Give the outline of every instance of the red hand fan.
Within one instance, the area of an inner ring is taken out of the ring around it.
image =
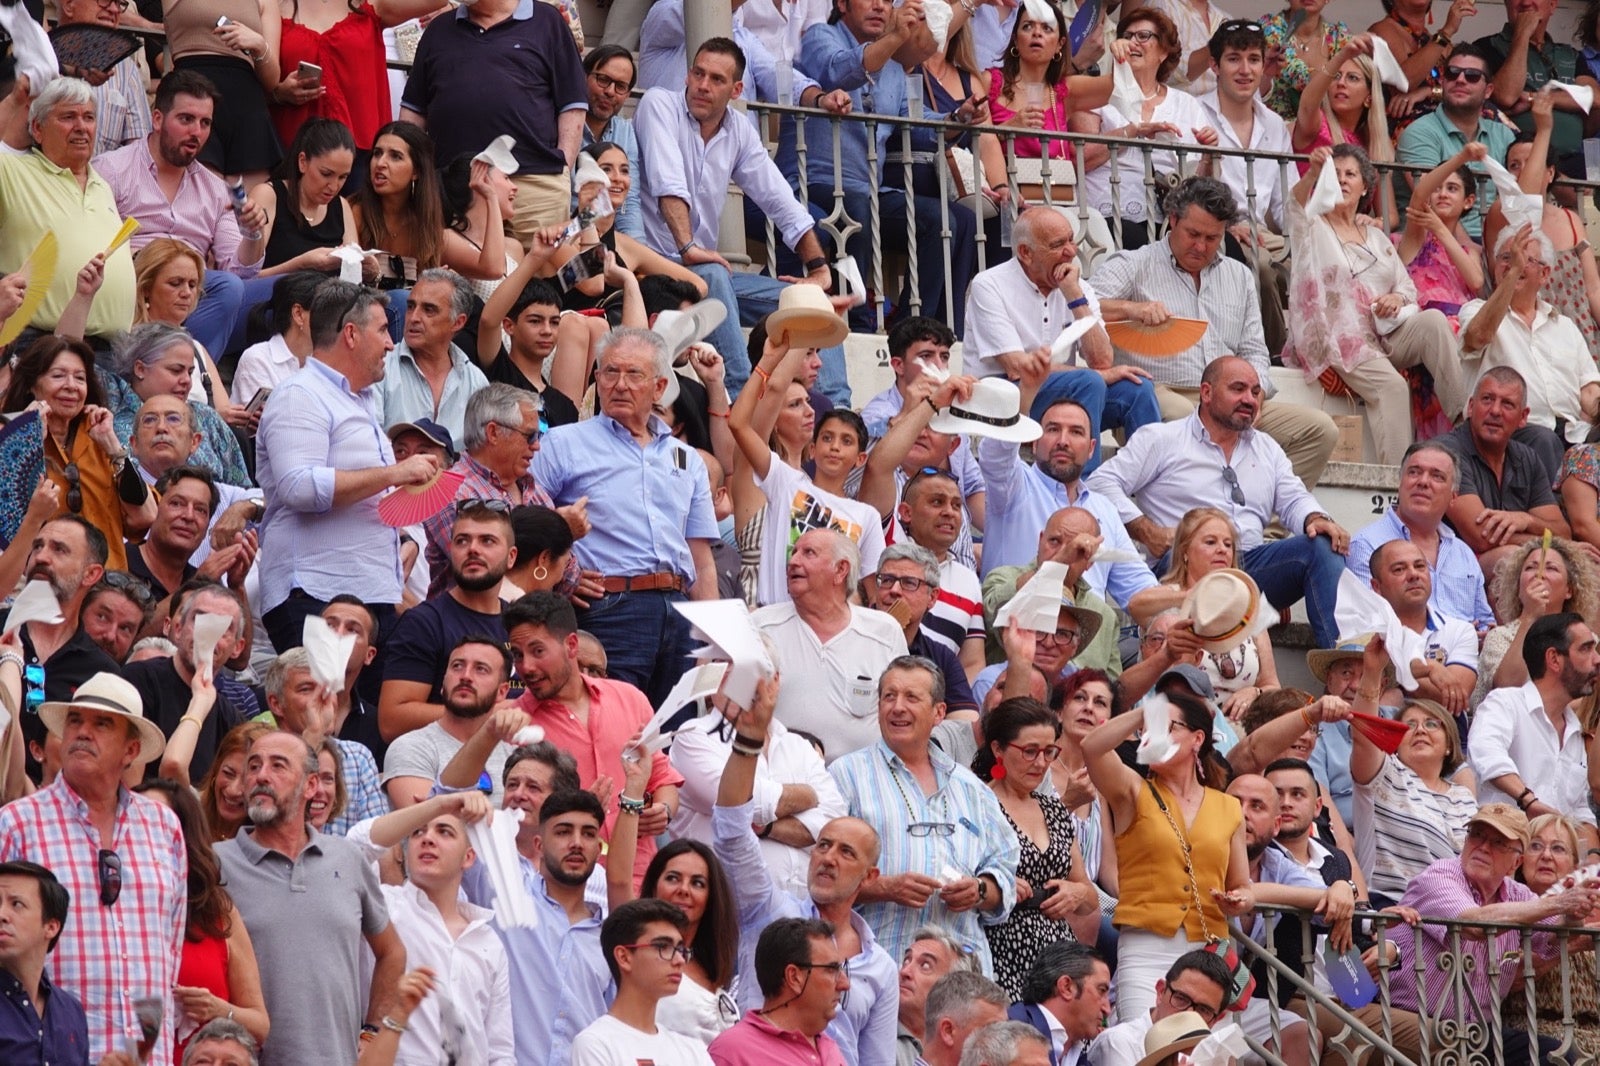
[[[1401,722],[1374,715],[1358,712],[1353,712],[1350,719],[1352,727],[1360,732],[1378,748],[1388,754],[1397,753],[1403,740],[1410,733],[1410,727]]]
[[[398,487],[378,504],[378,515],[385,524],[394,527],[404,527],[421,523],[435,516],[454,500],[466,475],[461,471],[443,470],[427,481],[418,485]]]

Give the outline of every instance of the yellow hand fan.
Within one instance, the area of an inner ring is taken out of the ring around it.
[[[1208,328],[1208,322],[1203,319],[1172,317],[1160,325],[1152,326],[1129,320],[1105,322],[1106,332],[1115,346],[1128,352],[1147,357],[1158,358],[1175,356],[1191,348],[1201,340]]]
[[[127,218],[123,223],[116,235],[106,249],[104,255],[108,258],[116,251],[124,245],[141,226],[135,218]]]
[[[58,256],[58,242],[53,232],[47,231],[19,269],[29,278],[22,304],[0,327],[0,345],[10,344],[29,324],[41,305],[54,278]]]

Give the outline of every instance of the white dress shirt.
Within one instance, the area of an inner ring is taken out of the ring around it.
[[[1242,212],[1248,217],[1281,233],[1284,226],[1284,201],[1279,162],[1273,160],[1221,155],[1217,177],[1231,189]],[[1293,150],[1289,130],[1284,120],[1267,106],[1259,95],[1252,96],[1253,122],[1248,145],[1241,143],[1231,123],[1223,116],[1218,92],[1214,88],[1197,97],[1211,125],[1218,133],[1220,147],[1249,150],[1255,152],[1291,154]]]
[[[1478,708],[1472,725],[1469,761],[1476,776],[1479,803],[1514,802],[1518,800],[1490,783],[1492,779],[1515,772],[1540,801],[1579,823],[1596,825],[1596,819],[1590,804],[1587,757],[1581,723],[1569,707],[1565,712],[1562,734],[1558,737],[1532,680],[1517,688],[1501,688],[1491,691]]]
[[[1008,352],[1025,352],[1050,345],[1077,316],[1059,287],[1043,294],[1024,272],[1019,260],[1015,258],[977,274],[969,285],[963,351],[964,372],[979,376],[999,376],[1005,373],[997,357]],[[1099,299],[1086,281],[1081,286],[1090,314],[1099,315]]]
[[[1481,370],[1507,365],[1522,374],[1527,386],[1528,423],[1554,430],[1559,418],[1565,422],[1566,444],[1583,444],[1591,424],[1582,409],[1581,392],[1586,385],[1600,383],[1600,375],[1582,332],[1571,318],[1555,312],[1551,304],[1539,300],[1531,328],[1516,312],[1507,311],[1490,342],[1479,350],[1463,352],[1465,357],[1482,356]],[[1485,300],[1471,300],[1459,310],[1462,335],[1485,304]]]

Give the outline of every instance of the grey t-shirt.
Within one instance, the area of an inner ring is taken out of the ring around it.
[[[420,777],[433,783],[464,744],[447,734],[438,721],[401,736],[391,744],[386,754],[381,781],[386,786],[390,780],[399,777]],[[491,803],[498,809],[502,804],[503,797],[502,780],[505,763],[513,749],[504,743],[496,743],[486,763],[485,772],[489,777]]]

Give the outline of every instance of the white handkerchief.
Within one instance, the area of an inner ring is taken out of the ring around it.
[[[1402,92],[1410,90],[1408,80],[1398,62],[1384,39],[1374,33],[1370,38],[1373,45],[1373,61],[1381,82]]]
[[[841,291],[839,295],[847,295],[851,297],[850,307],[858,307],[864,305],[867,298],[867,291],[857,261],[851,256],[846,255],[837,260],[834,265],[839,275]]]
[[[355,634],[336,634],[320,616],[309,615],[305,618],[302,634],[302,644],[307,653],[309,669],[314,679],[335,694],[343,691],[346,671],[355,640]]]
[[[750,612],[743,600],[679,601],[672,606],[694,626],[694,636],[707,644],[694,652],[696,658],[727,660],[731,665],[722,685],[723,696],[741,707],[749,707],[758,681],[776,676],[776,668],[750,619]]]
[[[1170,736],[1170,701],[1159,692],[1153,692],[1145,697],[1142,705],[1144,720],[1143,733],[1137,747],[1136,757],[1139,764],[1148,766],[1164,762],[1177,753],[1178,749]]]
[[[715,694],[729,670],[729,663],[713,662],[696,666],[685,672],[642,731],[638,747],[652,753],[659,751],[668,744],[673,734],[661,732],[667,722],[684,707],[696,700]]]
[[[362,281],[362,267],[365,254],[359,247],[353,244],[348,244],[335,247],[331,253],[340,263],[339,280],[359,285]]]
[[[55,51],[41,24],[33,18],[22,3],[15,3],[8,6],[0,6],[0,26],[11,38],[11,50],[17,74],[28,76],[29,93],[35,98],[60,72]]]
[[[1502,212],[1513,233],[1525,225],[1532,226],[1536,232],[1542,224],[1544,202],[1540,196],[1522,191],[1515,177],[1501,164],[1492,158],[1487,158],[1481,163],[1496,188]]]
[[[197,670],[209,673],[212,669],[214,652],[219,641],[233,624],[233,620],[229,615],[201,612],[195,615],[193,623],[193,655]]]
[[[952,6],[944,0],[924,0],[923,9],[924,19],[936,44],[939,54],[943,54],[947,46],[949,27],[953,14]]]
[[[30,621],[40,621],[46,624],[58,624],[64,621],[59,604],[49,582],[41,579],[31,580],[15,597],[1,634],[8,634]]]
[[[513,809],[505,809],[494,813],[489,819],[469,824],[466,831],[479,862],[483,863],[494,893],[494,910],[501,929],[517,927],[536,928],[539,923],[537,912],[523,882],[516,839],[524,812]]]
[[[939,879],[946,885],[952,884],[971,876],[947,861],[941,868]]]
[[[1589,87],[1581,85],[1552,80],[1546,83],[1547,87],[1560,90],[1566,92],[1586,115],[1591,109],[1594,97],[1593,90]]]
[[[1022,0],[1022,6],[1032,20],[1060,29],[1053,10],[1046,0]]]
[[[952,375],[952,371],[947,368],[937,368],[919,356],[915,360],[921,372],[936,382],[941,384],[949,379]]]
[[[1142,112],[1144,95],[1129,64],[1122,62],[1115,62],[1113,66],[1113,90],[1108,102],[1131,122],[1137,122]]]
[[[1067,566],[1059,562],[1048,561],[1041,564],[1035,573],[996,614],[994,624],[996,631],[1001,630],[1014,620],[1024,628],[1040,632],[1054,632],[1058,624],[1062,603]]]
[[[1314,188],[1305,206],[1306,214],[1311,217],[1322,217],[1332,211],[1342,199],[1342,193],[1338,184],[1335,161],[1330,155],[1318,175]]]
[[[1574,887],[1588,883],[1600,883],[1600,863],[1594,863],[1559,878],[1546,891],[1543,895],[1547,897],[1557,895]]]
[[[516,175],[519,167],[513,153],[514,137],[507,133],[496,138],[482,151],[473,158],[475,162],[485,162],[508,176]]]
[[[1092,563],[1126,563],[1141,562],[1141,557],[1137,552],[1127,549],[1117,548],[1104,543],[1092,556]]]
[[[1402,306],[1395,316],[1388,319],[1373,315],[1373,323],[1375,331],[1381,336],[1388,336],[1397,330],[1401,324],[1420,312],[1420,307],[1415,304],[1407,304]]]
[[[516,733],[513,739],[516,746],[522,746],[536,744],[544,740],[546,735],[544,729],[537,725],[530,725],[524,727]]]
[[[1424,636],[1407,628],[1400,622],[1391,605],[1347,569],[1341,573],[1338,584],[1335,609],[1335,623],[1339,633],[1374,632],[1382,636],[1399,684],[1405,691],[1414,691],[1418,685],[1411,671],[1411,661],[1425,657],[1426,652]]]
[[[1098,316],[1091,315],[1083,318],[1074,318],[1051,345],[1051,357],[1052,365],[1063,366],[1072,364],[1077,341],[1101,322]]]

